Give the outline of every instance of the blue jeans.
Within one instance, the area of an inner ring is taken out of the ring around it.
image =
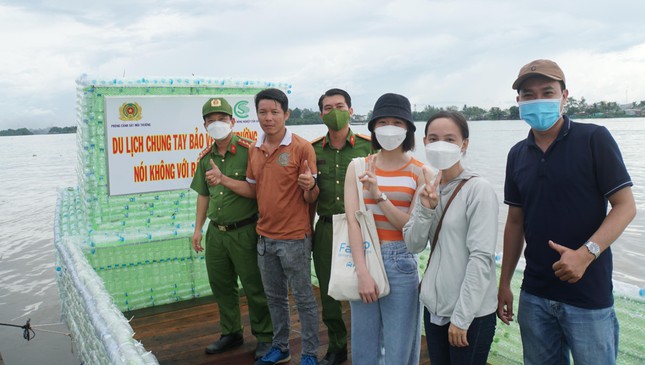
[[[450,323],[441,326],[430,323],[430,314],[426,308],[424,311],[424,322],[425,326],[427,347],[431,363],[434,364],[450,365],[451,364],[464,365],[468,364],[473,365],[477,364],[486,365],[488,356],[495,332],[496,322],[496,316],[495,312],[481,317],[475,318],[471,323],[467,331],[467,339],[469,346],[465,347],[455,347],[450,345],[448,335]]]
[[[546,299],[521,291],[519,300],[518,317],[523,346],[524,360],[525,365],[544,364],[570,364],[570,352],[576,365],[595,364],[611,365],[616,363],[618,351],[619,327],[613,306],[601,309],[586,309],[551,300]]]
[[[367,304],[361,301],[351,301],[351,339],[352,365],[419,365],[421,329],[420,321],[421,313],[421,307],[418,297],[418,287],[419,279],[416,256],[407,251],[405,244],[401,241],[381,245],[382,256],[390,287],[390,293],[376,302]]]
[[[317,356],[319,341],[318,333],[319,329],[318,310],[313,292],[311,280],[311,237],[298,240],[276,240],[259,235],[257,246],[258,256],[258,263],[273,325],[273,346],[285,351],[289,349],[290,316],[289,311],[288,286],[290,286],[297,305],[301,325],[302,351],[304,355]]]

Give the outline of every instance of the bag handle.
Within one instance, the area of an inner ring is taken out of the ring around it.
[[[359,210],[365,212],[367,209],[364,201],[363,192],[363,186],[358,177],[365,172],[366,166],[365,158],[361,157],[353,158],[356,178],[356,183],[358,192],[359,206]]]
[[[461,180],[460,182],[451,195],[443,211],[441,216],[432,241],[431,244],[431,251],[425,268],[424,275],[425,277],[425,273],[428,269],[431,257],[435,250],[435,248],[438,242],[438,237],[442,224],[444,218],[447,211],[453,200],[457,194],[465,184],[468,181],[473,177],[469,177],[471,178]],[[430,182],[425,182],[428,183]]]

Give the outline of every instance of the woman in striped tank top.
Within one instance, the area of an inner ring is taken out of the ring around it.
[[[378,288],[366,267],[361,230],[354,215],[359,206],[355,172],[352,161],[348,167],[345,183],[345,206],[349,227],[350,244],[359,283],[359,293],[362,300],[350,302],[352,314],[351,319],[352,363],[356,365],[390,364],[395,365],[418,364],[420,352],[421,310],[418,294],[417,256],[408,251],[403,240],[402,229],[408,220],[417,187],[424,183],[422,169],[423,164],[407,152],[414,148],[415,132],[409,100],[402,95],[386,94],[377,99],[368,128],[372,135],[372,143],[375,150],[380,150],[377,154],[367,157],[367,169],[359,178],[363,185],[363,191],[366,207],[374,213],[385,268],[390,285],[390,294],[378,299]]]

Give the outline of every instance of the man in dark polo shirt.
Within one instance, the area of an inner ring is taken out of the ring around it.
[[[317,211],[319,218],[315,228],[313,250],[313,259],[317,277],[319,282],[322,307],[322,318],[328,329],[329,344],[327,352],[320,365],[334,365],[339,364],[347,360],[347,330],[342,317],[342,307],[340,302],[327,295],[330,276],[333,237],[332,216],[336,214],[344,213],[344,184],[347,167],[353,157],[365,157],[373,151],[370,137],[355,133],[350,129],[349,122],[353,113],[350,96],[346,91],[339,89],[329,89],[319,99],[318,104],[323,121],[328,128],[328,133],[312,142],[316,155],[316,163],[318,170],[318,183],[320,190],[317,202]]]
[[[215,142],[200,154],[199,163],[190,187],[198,193],[195,228],[192,243],[196,252],[202,251],[202,230],[206,217],[210,219],[205,242],[206,249],[205,258],[210,285],[216,301],[219,305],[222,338],[205,348],[207,354],[220,353],[239,346],[243,343],[243,330],[239,306],[238,275],[245,291],[248,303],[251,329],[258,341],[255,357],[260,358],[270,349],[273,329],[259,269],[257,263],[256,244],[257,240],[256,225],[258,214],[257,202],[252,194],[242,196],[234,184],[245,181],[248,157],[248,149],[252,147],[253,141],[244,139],[232,133],[232,128],[235,122],[230,104],[223,98],[211,98],[204,105],[202,111],[205,127]]]
[[[522,338],[525,364],[568,364],[571,353],[576,364],[615,364],[618,350],[618,324],[613,306],[612,281],[612,255],[610,246],[620,235],[635,216],[636,209],[631,189],[632,183],[616,143],[606,128],[597,125],[575,122],[562,114],[568,95],[564,73],[554,61],[536,60],[522,67],[512,87],[518,91],[520,115],[531,127],[528,137],[514,146],[508,154],[505,187],[505,202],[509,207],[504,236],[504,251],[498,297],[498,316],[507,325],[513,318],[513,294],[509,285],[526,240],[524,277],[519,300],[518,317]],[[612,209],[607,213],[608,201]]]

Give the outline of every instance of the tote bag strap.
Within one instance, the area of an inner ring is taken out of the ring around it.
[[[355,171],[356,179],[356,184],[358,192],[359,206],[359,210],[366,212],[366,206],[364,201],[363,190],[363,186],[359,179],[360,176],[365,173],[366,167],[366,157],[358,157],[353,159]]]
[[[433,254],[438,241],[438,236],[441,229],[443,220],[447,211],[453,200],[457,194],[465,184],[468,181],[473,177],[466,179],[460,181],[460,182],[451,195],[443,211],[441,216],[432,241],[431,244],[431,250],[426,266],[424,273],[425,275],[425,271],[427,271],[432,254]]]

